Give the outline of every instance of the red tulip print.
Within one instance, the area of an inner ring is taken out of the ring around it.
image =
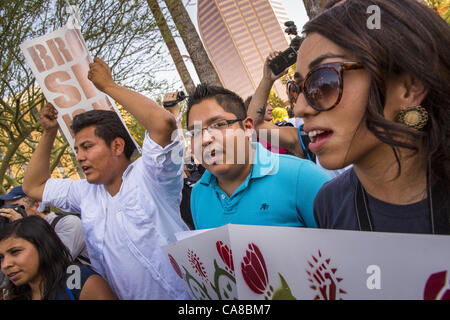
[[[426,283],[423,296],[424,300],[450,300],[450,272],[446,271],[442,271],[437,273],[432,274],[428,279]]]
[[[217,241],[216,243],[216,247],[219,254],[222,260],[226,265],[231,272],[232,273],[234,273],[234,266],[232,254],[232,250],[226,245],[221,241]]]
[[[243,262],[241,264],[241,268],[244,279],[247,284],[252,291],[257,294],[264,294],[265,291],[268,284],[268,274],[265,262],[260,250],[254,243],[250,243],[246,252],[246,256],[243,258]]]
[[[173,259],[172,255],[168,254],[169,260],[173,268],[177,274],[182,280],[183,278],[182,273],[180,268],[178,264],[174,258]]]

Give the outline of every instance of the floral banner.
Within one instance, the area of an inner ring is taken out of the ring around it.
[[[450,300],[450,236],[441,236],[313,229],[257,226],[229,225],[201,233],[169,245],[163,248],[176,272],[185,282],[189,292],[194,299],[230,300],[237,299],[298,300],[403,299]]]

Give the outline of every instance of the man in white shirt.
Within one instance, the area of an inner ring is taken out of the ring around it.
[[[25,173],[23,189],[31,197],[42,200],[44,205],[49,205],[74,213],[81,213],[90,260],[95,271],[105,278],[119,299],[187,299],[188,295],[181,280],[172,268],[160,247],[175,240],[175,232],[189,230],[180,218],[179,209],[182,185],[182,160],[183,147],[177,134],[172,135],[176,138],[171,140],[172,134],[177,128],[175,118],[152,100],[115,83],[108,67],[101,59],[95,58],[90,67],[88,77],[98,89],[108,94],[134,116],[147,130],[143,145],[142,157],[131,163],[130,157],[135,147],[116,113],[103,110],[89,111],[74,117],[71,129],[75,135],[76,160],[86,175],[86,179],[76,181],[69,179],[51,179],[49,171],[49,160],[52,146],[58,130],[57,111],[48,103],[40,113],[41,124],[44,130],[39,145],[32,157]]]

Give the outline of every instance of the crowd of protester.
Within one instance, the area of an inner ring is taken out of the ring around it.
[[[93,110],[74,116],[71,128],[75,136],[76,159],[86,178],[79,180],[52,178],[49,169],[51,150],[58,131],[57,110],[48,102],[39,113],[43,134],[25,172],[23,184],[0,196],[0,299],[189,299],[188,293],[160,247],[176,240],[175,233],[195,229],[215,228],[229,223],[258,225],[450,235],[450,191],[450,26],[434,12],[416,0],[348,0],[330,2],[325,11],[304,26],[304,39],[299,50],[295,73],[286,85],[290,106],[295,118],[288,124],[274,121],[268,99],[273,83],[288,71],[275,76],[268,65],[280,52],[271,52],[264,63],[262,79],[254,94],[245,101],[227,88],[200,84],[187,98],[186,131],[180,125],[179,94],[167,95],[165,107],[142,95],[115,83],[108,66],[98,57],[91,63],[88,78],[96,87],[122,105],[146,130],[141,157],[131,162],[135,146],[117,113],[104,110]],[[366,9],[371,5],[379,6],[382,17],[381,29],[368,29]],[[61,209],[65,214],[50,212],[49,208]],[[189,154],[183,154],[186,145],[190,145]],[[178,157],[188,161],[173,161]]]

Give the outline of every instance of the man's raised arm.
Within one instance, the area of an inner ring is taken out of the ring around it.
[[[148,132],[150,136],[155,142],[164,147],[170,143],[172,132],[177,129],[176,121],[172,114],[160,106],[154,101],[140,94],[115,83],[112,77],[111,72],[107,64],[102,59],[95,57],[94,62],[89,65],[90,69],[88,73],[88,77],[99,90],[107,94],[132,114],[139,123],[141,123]]]
[[[38,145],[29,162],[24,175],[23,190],[29,197],[37,200],[42,201],[43,192],[44,190],[46,181],[51,177],[50,170],[50,158],[52,147],[58,131],[59,126],[57,120],[58,111],[50,103],[46,103],[39,114],[41,126],[43,127],[43,133]]]
[[[281,147],[286,149],[294,155],[304,158],[298,134],[297,128],[289,127],[279,127],[271,122],[264,121],[264,117],[266,110],[266,106],[270,91],[275,81],[287,73],[288,68],[278,75],[274,75],[268,63],[282,52],[278,51],[275,52],[271,52],[266,59],[263,69],[263,77],[252,98],[248,108],[247,116],[254,120],[255,127],[259,136],[259,131],[263,129],[267,130],[267,137],[269,141],[272,141],[272,131],[275,130],[279,135],[279,145],[273,147]]]
[[[248,108],[247,116],[254,120],[255,127],[257,130],[262,129],[275,129],[279,127],[271,123],[264,121],[264,117],[266,110],[267,101],[272,87],[275,81],[283,75],[286,74],[287,70],[279,75],[277,76],[274,75],[269,66],[269,62],[280,53],[278,52],[273,52],[266,58],[263,70],[263,77],[252,98]]]

